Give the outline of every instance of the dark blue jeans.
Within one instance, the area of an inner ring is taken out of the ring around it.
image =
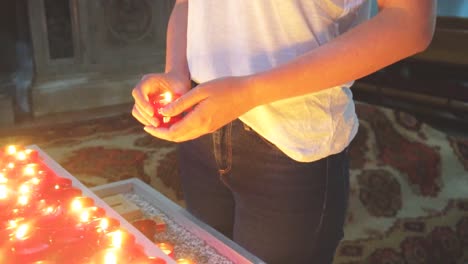
[[[314,162],[304,163],[295,161],[285,155],[272,144],[247,127],[237,119],[216,132],[191,141],[179,144],[179,159],[182,185],[188,211],[198,218],[227,236],[252,253],[268,263],[291,264],[311,263],[324,264],[331,263],[338,244],[343,237],[343,228],[346,211],[349,187],[349,177],[347,151]]]

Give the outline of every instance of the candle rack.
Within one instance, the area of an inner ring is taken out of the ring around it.
[[[43,263],[66,263],[80,264],[84,263],[101,264],[135,263],[142,264],[176,264],[176,261],[166,254],[89,189],[36,146],[23,147],[7,146],[0,153],[0,239],[0,263],[12,264]]]
[[[186,233],[190,239],[202,241],[199,243],[192,240],[194,250],[207,246],[215,251],[214,255],[218,254],[220,256],[211,256],[220,260],[211,259],[206,262],[195,262],[198,263],[214,263],[259,264],[265,264],[263,261],[236,243],[193,216],[186,210],[166,197],[158,191],[137,178],[133,178],[90,188],[94,193],[101,197],[106,197],[118,194],[122,194],[129,200],[140,206],[143,211],[150,215],[156,211],[158,215],[162,213],[168,221],[168,225],[174,225],[176,229]],[[184,256],[180,256],[175,259],[184,258]],[[186,245],[188,241],[181,241]],[[208,255],[201,258],[210,258]],[[175,247],[177,252],[177,244]]]

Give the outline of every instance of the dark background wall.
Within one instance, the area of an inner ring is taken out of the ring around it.
[[[0,74],[6,74],[14,71],[16,63],[15,62],[15,55],[16,23],[16,1],[6,0],[8,1],[0,1],[0,66]]]

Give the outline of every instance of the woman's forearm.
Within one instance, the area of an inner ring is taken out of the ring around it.
[[[172,11],[169,19],[167,31],[166,52],[166,63],[165,72],[174,72],[185,77],[190,78],[187,62],[186,54],[187,44],[187,31],[188,9],[188,0],[177,0]]]
[[[375,17],[363,23],[324,45],[317,48],[290,62],[268,71],[250,76],[245,95],[251,97],[255,106],[286,98],[303,95],[339,85],[363,77],[397,61],[421,51],[427,47],[432,38],[435,20],[435,0],[379,0],[381,11]]]

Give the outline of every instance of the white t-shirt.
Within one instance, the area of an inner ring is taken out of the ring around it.
[[[326,43],[357,24],[369,18],[370,4],[365,0],[189,0],[187,58],[192,79],[199,83],[225,76],[242,76],[268,70]],[[358,128],[358,121],[355,111],[350,88],[352,82],[318,92],[274,102],[270,104],[258,106],[240,117],[243,122],[272,143],[294,160],[305,162],[314,161],[342,151],[354,137]]]

